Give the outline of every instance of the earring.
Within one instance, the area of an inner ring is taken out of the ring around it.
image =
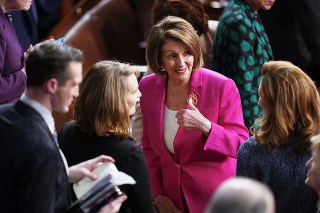
[[[160,66],[160,70],[158,71],[162,72],[165,72],[165,68],[162,66]]]

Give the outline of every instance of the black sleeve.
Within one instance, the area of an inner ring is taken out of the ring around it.
[[[44,212],[51,213],[55,213],[55,195],[57,176],[57,159],[56,154],[53,150],[49,150],[45,148],[39,146],[34,150],[28,156],[19,167],[17,186],[16,185],[17,193],[17,204],[22,212],[42,213]]]
[[[128,202],[131,208],[132,213],[150,213],[154,212],[152,204],[152,200],[150,184],[149,176],[145,159],[142,150],[139,146],[134,146],[123,159],[121,162],[121,171],[131,176],[136,181],[136,185],[128,186],[126,188],[126,193],[128,197]]]

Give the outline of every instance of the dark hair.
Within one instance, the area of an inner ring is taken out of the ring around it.
[[[184,19],[190,23],[194,28],[199,36],[207,32],[209,28],[208,25],[209,16],[205,12],[203,5],[197,0],[156,0],[153,5],[152,12],[152,20],[154,25],[156,23],[168,16],[176,16]]]
[[[69,46],[65,44],[59,44],[53,41],[47,41],[35,46],[26,59],[25,63],[27,78],[27,87],[41,87],[45,82],[51,78],[56,78],[59,84],[60,85],[64,85],[68,77],[66,72],[70,62],[74,61],[79,62],[83,62],[83,56],[82,52],[78,49]]]

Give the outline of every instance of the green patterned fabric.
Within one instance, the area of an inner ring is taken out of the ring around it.
[[[258,89],[261,78],[260,70],[263,63],[272,59],[273,57],[271,47],[263,26],[257,13],[253,12],[245,0],[231,0],[224,10],[219,20],[219,24],[214,38],[213,57],[213,70],[221,73],[234,80],[239,90],[241,97],[244,118],[246,126],[250,127],[254,124],[254,120],[260,115],[261,111],[258,102]]]

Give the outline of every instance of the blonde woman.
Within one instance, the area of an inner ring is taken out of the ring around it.
[[[87,159],[104,154],[112,157],[118,170],[126,173],[135,179],[136,184],[131,186],[122,186],[122,190],[126,193],[128,198],[121,207],[120,212],[145,213],[154,212],[151,199],[150,184],[147,167],[143,153],[141,149],[129,135],[130,127],[130,116],[135,113],[136,104],[141,95],[139,90],[137,81],[138,71],[135,67],[122,63],[114,61],[102,61],[93,65],[86,74],[80,88],[79,96],[75,103],[75,108],[74,121],[71,121],[64,125],[59,135],[61,147],[69,164],[72,165]]]

